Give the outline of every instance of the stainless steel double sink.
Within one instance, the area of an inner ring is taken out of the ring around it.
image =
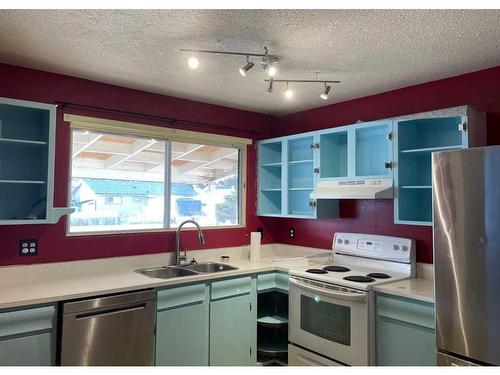
[[[189,276],[214,273],[233,270],[237,270],[239,268],[225,264],[213,262],[203,262],[201,263],[190,264],[185,266],[169,266],[141,269],[136,270],[136,272],[148,277],[154,278],[165,279]]]

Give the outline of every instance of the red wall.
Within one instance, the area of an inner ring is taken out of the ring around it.
[[[51,103],[63,102],[138,113],[150,116],[173,117],[185,120],[205,122],[212,126],[199,126],[177,123],[172,125],[162,120],[133,115],[119,115],[113,112],[65,107],[67,112],[77,113],[162,126],[172,126],[186,129],[250,137],[259,139],[355,123],[358,119],[366,121],[466,104],[488,112],[488,144],[500,144],[500,67],[353,100],[279,118],[176,98],[60,75],[0,64],[0,96]],[[330,249],[333,234],[338,231],[362,232],[411,237],[417,239],[417,260],[432,263],[432,238],[431,227],[393,225],[393,205],[391,200],[343,200],[340,207],[341,219],[309,220],[266,218],[256,218],[255,213],[256,187],[256,154],[254,144],[248,152],[247,229],[206,230],[207,247],[237,246],[248,243],[248,233],[258,226],[264,226],[266,243],[279,242]],[[64,217],[57,225],[0,226],[0,265],[59,261],[142,254],[173,250],[174,238],[173,232],[77,237],[65,237],[66,220]],[[57,121],[55,193],[55,206],[65,206],[67,200],[70,136],[68,125],[63,120],[63,109],[59,109]],[[37,257],[18,257],[18,240],[39,238],[40,252]],[[199,248],[194,233],[187,234],[183,242],[190,250]],[[296,231],[295,240],[288,239],[288,230],[292,225]],[[214,127],[222,124],[226,129]]]
[[[450,78],[409,87],[289,115],[279,119],[279,126],[272,127],[264,136],[268,137],[285,135],[355,123],[357,120],[367,121],[467,104],[487,112],[488,144],[500,144],[500,66],[494,68]],[[325,248],[331,248],[332,233],[340,231],[362,232],[415,238],[417,242],[417,261],[432,263],[432,231],[430,227],[399,225],[393,224],[393,200],[349,200],[340,202],[340,219],[317,220],[262,218],[262,222],[269,228],[277,242]],[[295,239],[288,239],[289,227],[295,227]]]
[[[106,111],[59,108],[57,115],[55,193],[55,206],[66,206],[68,193],[70,150],[70,133],[68,124],[63,121],[63,111],[91,115],[120,120],[126,120],[162,126],[172,126],[184,129],[218,133],[255,138],[263,128],[269,127],[272,118],[265,115],[139,91],[111,85],[8,65],[0,64],[0,96],[48,103],[61,102],[132,112],[152,116],[173,117],[185,120],[205,122],[215,126],[224,126],[230,128],[222,130],[218,127],[187,125],[179,123],[173,125],[161,120],[129,115],[118,115],[112,112]],[[57,225],[0,226],[0,265],[61,261],[162,252],[173,250],[175,235],[171,232],[71,237],[66,237],[66,218],[62,218]],[[256,178],[256,151],[255,144],[248,147],[248,178],[247,201],[250,202],[246,217],[247,221],[247,228],[206,230],[205,235],[207,247],[218,247],[237,246],[249,243],[248,231],[255,230],[258,224],[255,214]],[[38,257],[18,257],[18,243],[20,239],[38,239],[40,248]],[[183,245],[190,249],[200,248],[194,233],[186,233],[183,237]],[[273,240],[267,236],[268,241]]]

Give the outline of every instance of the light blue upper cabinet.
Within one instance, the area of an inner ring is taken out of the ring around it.
[[[259,176],[258,189],[258,214],[262,216],[280,216],[306,218],[316,218],[316,211],[314,203],[309,196],[316,186],[318,166],[318,139],[316,133],[307,133],[297,136],[291,136],[268,140],[259,142],[258,169]]]
[[[287,175],[287,215],[296,217],[299,216],[313,217],[315,213],[309,197],[315,186],[316,181],[315,164],[316,157],[315,146],[315,135],[311,135],[288,138],[286,141],[287,155],[287,168],[285,172]]]
[[[328,178],[346,178],[348,175],[350,157],[348,149],[349,131],[345,126],[337,129],[322,133],[319,134],[320,157],[320,162],[319,171],[321,179]]]
[[[397,224],[432,225],[432,192],[431,169],[431,154],[435,152],[446,151],[485,145],[486,141],[485,117],[483,113],[474,110],[469,107],[457,107],[444,110],[407,116],[395,120],[395,134],[396,138],[394,171],[395,189],[394,220]]]
[[[44,224],[57,222],[61,215],[70,213],[72,209],[53,207],[53,190],[55,146],[55,122],[56,106],[47,104],[0,98],[0,198],[0,225],[13,224]]]
[[[392,173],[392,123],[391,121],[378,122],[356,125],[354,129],[354,173],[355,177],[390,177]]]

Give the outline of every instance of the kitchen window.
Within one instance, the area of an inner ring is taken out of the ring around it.
[[[121,132],[95,130],[95,126],[83,127],[72,127],[70,202],[75,211],[68,220],[68,234],[80,234],[102,232],[120,232],[174,229],[183,221],[189,219],[196,220],[203,228],[244,226],[244,175],[245,145],[226,144],[224,136],[208,135],[202,133],[186,132],[177,140],[166,138],[151,138],[147,130],[142,137],[139,131],[130,132],[120,126]],[[201,141],[193,142],[198,133]],[[219,137],[223,140],[220,144],[216,142]],[[145,126],[156,130],[161,128]]]

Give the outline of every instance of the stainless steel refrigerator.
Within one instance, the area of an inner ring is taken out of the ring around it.
[[[436,330],[438,354],[438,365],[500,365],[500,146],[493,146],[454,151],[434,153],[432,159],[434,236],[435,293],[436,311]]]

